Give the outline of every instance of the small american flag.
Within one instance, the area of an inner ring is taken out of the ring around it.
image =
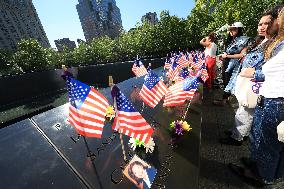
[[[205,53],[204,52],[200,52],[198,56],[200,59],[205,60]]]
[[[180,68],[179,70],[179,65],[178,64],[174,62],[171,67],[167,73],[168,78],[173,81],[174,81],[179,74]]]
[[[136,77],[140,77],[145,75],[147,74],[147,70],[141,61],[142,60],[135,60],[133,65],[132,70]]]
[[[68,119],[70,124],[73,125],[76,130],[79,134],[84,136],[101,138],[102,133],[104,125],[106,110],[109,105],[108,101],[103,95],[93,88],[81,82],[69,77],[67,80],[67,84],[69,100],[70,104],[69,109],[69,117]]]
[[[177,63],[179,64],[180,68],[187,67],[189,65],[189,61],[187,60],[186,56],[182,54],[178,59]]]
[[[193,70],[195,71],[191,70],[189,72],[189,77],[199,77],[201,73],[200,74],[200,70],[197,71]]]
[[[167,59],[165,62],[164,69],[169,69],[171,66],[171,59]]]
[[[116,116],[113,123],[112,128],[117,131],[124,134],[144,142],[144,144],[148,142],[153,132],[153,130],[151,127],[141,115],[139,112],[137,112],[131,103],[126,97],[120,90],[117,86],[113,86],[112,91],[112,97],[113,95],[116,111]]]
[[[201,76],[200,76],[203,81],[203,82],[207,82],[206,81],[209,77],[206,66],[205,65],[204,63],[201,69]]]
[[[148,105],[153,108],[154,108],[168,91],[168,89],[166,85],[164,83],[158,76],[158,75],[151,70],[149,70],[148,73],[144,79],[144,83],[141,90],[139,94],[142,100]]]
[[[189,76],[189,72],[187,67],[186,67],[182,69],[179,75],[176,80],[178,83],[178,81],[182,81],[183,80]]]
[[[177,106],[183,104],[185,100],[192,100],[192,99],[194,96],[196,89],[197,91],[198,85],[198,78],[196,77],[190,77],[192,78],[187,78],[183,81],[178,82],[169,88],[169,92],[166,94],[163,106]]]
[[[196,70],[200,70],[202,67],[204,63],[205,65],[205,60],[199,57],[200,58],[196,57],[195,56],[194,62],[193,60],[192,67]]]

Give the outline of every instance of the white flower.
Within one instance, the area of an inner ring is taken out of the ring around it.
[[[149,153],[147,152],[152,153],[154,150],[155,144],[153,138],[151,137],[148,142],[148,143],[143,146],[146,148],[146,153]]]
[[[136,148],[136,143],[135,139],[131,137],[128,143],[131,147],[134,151]]]
[[[129,140],[128,144],[129,144],[131,148],[135,151],[136,147],[139,146],[139,147],[143,146],[145,149],[146,153],[149,153],[147,152],[152,153],[154,150],[155,144],[153,138],[150,138],[147,144],[145,144],[142,142],[136,139],[131,137]]]

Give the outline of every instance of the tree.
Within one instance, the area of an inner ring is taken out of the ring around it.
[[[5,49],[0,49],[0,75],[3,75],[16,73],[20,72],[20,67],[15,64],[13,64],[12,59],[12,55],[13,57],[14,52],[13,50]]]
[[[12,60],[13,64],[15,64],[19,66],[24,72],[35,71],[43,70],[47,69],[52,65],[51,62],[52,58],[50,52],[50,50],[43,47],[39,44],[37,40],[33,39],[28,39],[26,40],[21,40],[17,45],[17,50],[15,54],[13,55]]]
[[[256,36],[257,32],[257,24],[260,18],[262,13],[266,10],[282,2],[279,0],[262,0],[264,1],[244,0],[239,1],[231,0],[198,0],[195,7],[192,11],[188,18],[188,26],[192,31],[191,35],[192,37],[191,43],[194,46],[198,45],[200,39],[211,31],[215,31],[219,28],[226,24],[231,24],[234,22],[238,21],[242,22],[245,26],[245,35],[252,37]],[[199,36],[194,38],[193,36]]]
[[[157,25],[152,25],[145,23],[137,23],[136,27],[127,32],[123,30],[118,38],[114,39],[105,36],[94,39],[89,43],[81,43],[74,50],[64,49],[63,52],[58,52],[52,49],[42,47],[35,39],[23,40],[18,44],[17,52],[6,53],[0,51],[0,66],[2,74],[6,69],[9,73],[21,70],[26,71],[33,71],[42,70],[50,68],[60,68],[62,64],[74,66],[82,64],[88,64],[103,63],[128,60],[133,60],[138,55],[142,57],[164,56],[172,50],[185,49],[197,49],[201,48],[199,41],[210,32],[216,30],[226,24],[232,24],[233,22],[240,21],[245,25],[245,34],[253,38],[257,33],[257,23],[263,11],[283,1],[279,0],[264,0],[260,1],[250,0],[197,0],[194,8],[186,19],[182,19],[174,15],[170,15],[169,11],[165,10],[160,13],[160,20]],[[223,37],[227,35],[225,30]]]

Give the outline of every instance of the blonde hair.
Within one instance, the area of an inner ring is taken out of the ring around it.
[[[282,8],[279,14],[277,20],[278,18],[278,22],[280,20],[278,32],[278,34],[273,42],[268,46],[266,51],[265,54],[265,58],[266,60],[270,59],[270,58],[272,54],[273,49],[275,48],[277,44],[284,40],[284,8]]]

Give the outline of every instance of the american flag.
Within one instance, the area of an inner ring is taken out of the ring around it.
[[[165,62],[164,69],[169,69],[171,66],[171,59],[167,59]]]
[[[187,59],[189,62],[190,65],[193,61],[193,55],[192,54],[188,54]]]
[[[189,61],[187,60],[186,56],[182,54],[178,59],[177,63],[178,63],[181,68],[186,67],[189,65]]]
[[[145,75],[147,74],[147,70],[141,61],[142,60],[135,60],[133,65],[132,70],[136,77],[140,77]]]
[[[168,91],[168,89],[166,85],[164,83],[159,77],[158,75],[151,70],[149,70],[148,73],[144,79],[144,83],[141,90],[139,94],[142,100],[151,107],[154,108]]]
[[[198,78],[196,77],[190,77],[192,78],[187,78],[183,81],[178,82],[169,88],[169,92],[166,94],[163,106],[177,106],[183,104],[185,100],[192,100],[192,99],[194,96],[196,89],[197,91],[198,85]]]
[[[178,81],[182,81],[183,80],[189,76],[189,72],[187,67],[186,67],[182,69],[179,75],[176,80],[178,83]]]
[[[200,76],[203,81],[203,82],[207,82],[206,81],[209,77],[206,66],[205,65],[204,63],[201,69],[201,76]]]
[[[205,60],[205,53],[204,52],[200,52],[198,56],[200,59]]]
[[[200,57],[197,57],[197,55],[194,59],[193,64],[192,62],[192,67],[196,70],[200,70],[202,67],[204,63],[205,65],[205,60]]]
[[[200,70],[193,70],[195,71],[191,70],[189,72],[189,77],[199,77],[201,73]]]
[[[120,90],[117,86],[113,86],[112,90],[112,94],[114,99],[116,111],[116,116],[113,123],[112,128],[117,131],[124,134],[144,142],[144,144],[148,142],[153,132],[153,130],[151,127],[141,115],[138,111],[136,111],[132,104]]]
[[[174,62],[171,67],[167,73],[168,78],[173,81],[174,81],[179,74],[180,68],[179,70],[179,65],[178,64]]]
[[[70,104],[69,109],[69,117],[68,119],[70,124],[73,125],[76,130],[79,134],[84,136],[101,138],[102,133],[104,125],[106,110],[109,105],[108,101],[103,95],[93,88],[81,82],[69,77],[67,80],[67,84],[69,100]]]

